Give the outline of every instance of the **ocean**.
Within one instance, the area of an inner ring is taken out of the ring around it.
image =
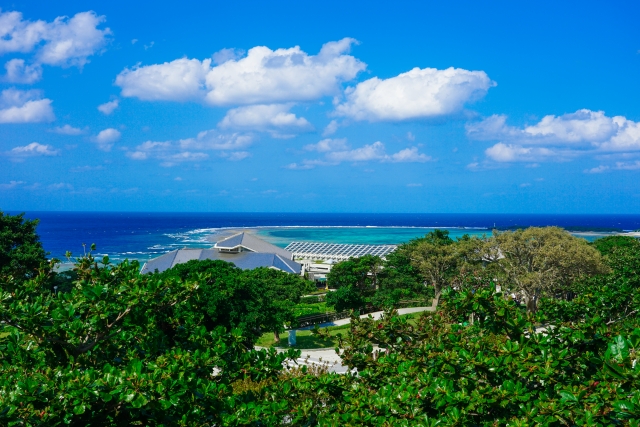
[[[77,257],[94,242],[99,256],[108,255],[112,261],[118,262],[128,258],[144,261],[175,249],[189,247],[199,248],[212,246],[213,242],[235,229],[250,229],[263,239],[282,247],[293,241],[306,241],[363,244],[399,244],[421,236],[436,228],[447,229],[454,238],[465,234],[476,235],[489,234],[494,227],[505,228],[554,225],[562,227],[589,240],[617,231],[631,231],[640,229],[640,215],[535,215],[513,214],[396,214],[326,213],[193,213],[91,212],[26,212],[26,218],[41,220],[37,230],[45,249],[51,256],[63,260],[67,250]]]

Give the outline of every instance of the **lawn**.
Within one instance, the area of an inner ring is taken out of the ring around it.
[[[349,333],[350,324],[338,326],[331,326],[323,329],[327,331],[332,338],[325,338],[312,334],[311,330],[298,330],[296,334],[296,343],[295,348],[302,349],[335,348],[338,343],[337,335],[341,334],[345,335]],[[281,339],[280,343],[276,345],[272,332],[262,334],[255,345],[262,347],[268,347],[289,348],[288,341],[288,332],[281,334]],[[416,325],[418,318],[425,312],[418,312],[398,316],[400,317],[407,318],[410,324]]]
[[[324,314],[328,312],[333,312],[334,310],[326,306],[326,302],[319,302],[317,303],[300,303],[295,305],[294,312],[296,317],[311,315],[320,314]]]
[[[334,348],[338,343],[337,334],[347,334],[350,325],[344,325],[342,326],[336,326],[325,328],[332,338],[325,338],[312,334],[311,330],[298,330],[296,333],[296,340],[297,342],[294,348],[301,349]],[[266,347],[288,348],[288,332],[281,334],[281,341],[277,346],[274,340],[273,333],[265,333],[259,338],[256,344],[257,346]]]

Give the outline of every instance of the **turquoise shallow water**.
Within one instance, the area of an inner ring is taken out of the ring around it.
[[[267,227],[255,229],[255,234],[261,238],[277,246],[284,247],[294,241],[355,244],[400,244],[421,237],[437,228],[411,227]],[[462,228],[439,228],[449,232],[450,238],[457,239],[466,234],[480,237],[486,234],[491,234],[491,230],[486,229]],[[608,234],[604,233],[574,233],[574,235],[585,238],[590,241]]]

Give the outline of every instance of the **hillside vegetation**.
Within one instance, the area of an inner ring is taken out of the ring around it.
[[[0,426],[122,426],[129,425],[172,426],[576,426],[640,425],[640,245],[633,239],[614,237],[588,244],[558,229],[546,228],[500,233],[486,238],[452,241],[443,233],[429,235],[400,248],[405,268],[421,276],[418,285],[429,288],[438,301],[437,312],[408,319],[389,310],[380,321],[352,317],[350,326],[337,337],[343,363],[354,370],[343,376],[318,370],[287,368],[300,354],[299,350],[255,350],[253,346],[264,332],[278,332],[308,285],[295,276],[281,276],[272,270],[237,271],[225,263],[192,264],[165,274],[140,275],[136,261],[112,265],[89,254],[78,259],[73,273],[60,277],[42,252],[27,251],[40,261],[20,266],[19,258],[0,257]],[[402,288],[401,279],[385,289],[368,274],[344,281],[342,286],[363,299]],[[11,227],[31,236],[21,240],[4,231],[7,216],[1,217],[0,248],[38,244],[31,227]],[[375,259],[368,271],[392,276],[392,271],[377,270]]]

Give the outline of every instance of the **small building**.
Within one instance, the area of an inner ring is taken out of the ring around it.
[[[307,272],[310,279],[319,282],[326,280],[326,276],[331,270],[332,266],[338,262],[347,260],[353,257],[357,258],[366,255],[373,255],[383,258],[390,253],[397,249],[397,245],[368,245],[346,244],[316,243],[312,242],[291,242],[285,249],[293,254],[292,259],[302,264],[303,270]]]
[[[371,245],[349,244],[314,243],[315,242],[291,242],[284,250],[293,253],[293,260],[320,260],[325,261],[332,260],[336,262],[347,260],[353,257],[361,257],[365,255],[373,255],[383,258],[390,253],[397,249],[397,245]]]
[[[304,274],[301,264],[293,260],[293,253],[273,245],[247,233],[241,232],[218,242],[210,249],[181,249],[172,251],[150,260],[142,268],[141,273],[162,272],[173,267],[178,264],[185,263],[192,260],[220,260],[233,263],[239,268],[246,270],[261,267],[273,268],[290,273],[300,275]]]

